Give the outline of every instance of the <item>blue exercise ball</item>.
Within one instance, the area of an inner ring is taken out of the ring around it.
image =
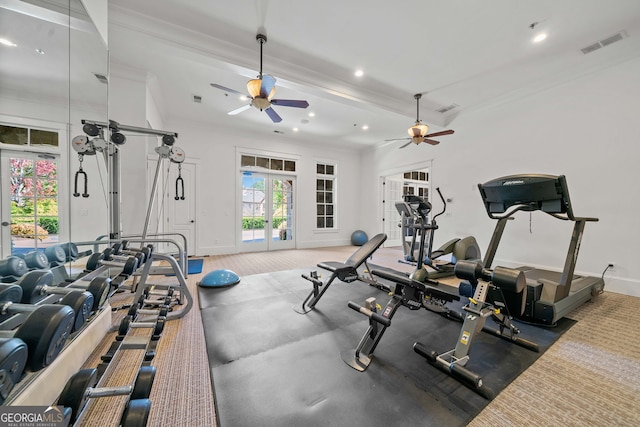
[[[364,231],[360,230],[357,230],[352,233],[351,238],[351,243],[356,246],[361,246],[365,244],[368,240],[368,236],[367,235]]]
[[[240,282],[240,278],[237,274],[230,270],[221,269],[219,270],[215,270],[206,274],[198,284],[199,286],[207,288],[215,288],[226,287],[234,285]]]

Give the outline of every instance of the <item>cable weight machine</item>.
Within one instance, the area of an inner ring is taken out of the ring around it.
[[[167,160],[180,166],[185,160],[185,151],[174,145],[177,133],[138,127],[123,125],[111,120],[107,123],[82,120],[84,135],[73,138],[72,145],[81,160],[84,155],[94,155],[99,152],[103,153],[109,176],[109,241],[116,242],[123,240],[120,225],[120,146],[126,142],[126,138],[122,131],[161,137],[161,145],[155,148],[158,157],[143,230],[140,236],[127,236],[129,242],[138,243],[142,246],[147,243],[165,243],[174,244],[178,249],[179,266],[172,254],[161,254],[154,251],[139,272],[134,274],[141,276],[137,285],[132,286],[132,291],[136,292],[136,300],[140,299],[149,286],[147,280],[150,275],[170,274],[176,277],[179,283],[163,286],[154,290],[155,294],[161,293],[179,295],[175,300],[181,306],[186,300],[186,305],[180,310],[172,310],[167,319],[180,318],[189,311],[193,303],[185,278],[187,273],[186,250],[186,238],[183,249],[175,240],[168,239],[148,238],[148,229],[158,184],[162,161]],[[170,266],[152,266],[153,261],[163,261]],[[179,181],[184,190],[184,182],[179,172],[176,189]],[[109,142],[104,136],[109,132]],[[183,191],[181,200],[185,200]],[[73,192],[78,193],[77,187]],[[151,302],[148,298],[144,302]],[[79,169],[78,174],[83,175]]]
[[[82,120],[84,135],[75,136],[72,141],[72,147],[78,154],[80,166],[75,176],[74,187],[74,196],[79,195],[78,186],[78,179],[81,175],[84,179],[84,187],[83,197],[89,197],[87,189],[88,177],[82,167],[82,162],[85,155],[96,155],[99,151],[103,154],[109,177],[109,235],[111,240],[117,240],[121,237],[120,222],[120,146],[126,142],[126,137],[122,132],[131,132],[144,135],[157,136],[162,138],[162,144],[154,149],[159,156],[156,169],[152,191],[148,206],[142,238],[146,238],[151,212],[155,198],[160,168],[163,159],[168,159],[173,163],[181,164],[185,158],[185,152],[180,148],[174,145],[178,133],[165,131],[119,124],[111,119],[108,123],[85,120]],[[109,132],[109,142],[105,138],[105,131]],[[184,183],[181,176],[179,177],[184,190]]]

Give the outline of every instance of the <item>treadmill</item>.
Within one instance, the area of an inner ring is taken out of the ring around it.
[[[511,216],[519,211],[529,212],[540,211],[562,220],[575,222],[563,270],[558,272],[525,266],[517,268],[525,273],[527,284],[527,296],[523,314],[516,317],[529,322],[547,325],[555,325],[557,321],[568,314],[573,310],[602,292],[604,288],[604,280],[599,277],[574,275],[580,244],[586,222],[596,222],[599,218],[577,217],[573,213],[565,175],[522,174],[502,177],[478,185],[488,216],[498,221],[483,261],[485,268],[490,268],[506,225]],[[500,296],[510,313],[520,313],[522,300],[507,292]]]

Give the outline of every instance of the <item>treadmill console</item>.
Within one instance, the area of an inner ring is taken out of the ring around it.
[[[511,209],[510,214],[519,210],[528,211],[539,210],[551,214],[566,214],[569,219],[574,219],[565,175],[524,174],[501,177],[478,185],[487,213],[491,218],[498,218],[497,214],[502,214]]]

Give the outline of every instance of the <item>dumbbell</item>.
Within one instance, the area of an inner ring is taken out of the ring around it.
[[[19,257],[15,256],[10,256],[5,259],[0,261],[0,274],[3,278],[2,282],[13,282],[23,275],[28,272],[28,268],[25,260]]]
[[[145,258],[148,259],[153,253],[154,247],[151,243],[146,246],[141,248],[133,248],[129,247],[129,241],[124,240],[120,243],[114,244],[114,249],[118,253],[133,255],[138,252],[141,252],[145,254]]]
[[[125,262],[120,262],[111,260],[112,252],[112,248],[107,248],[101,253],[95,253],[90,256],[86,264],[85,269],[92,272],[102,265],[106,266],[122,268],[122,274],[128,276],[134,273],[138,266],[139,259],[132,256],[127,258]]]
[[[121,320],[118,331],[118,337],[124,337],[128,332],[132,328],[153,328],[152,339],[157,340],[161,334],[164,328],[166,321],[166,317],[162,316],[158,316],[154,321],[143,322],[135,321],[134,316],[128,315]]]
[[[21,304],[23,291],[20,286],[13,284],[1,284],[0,289],[0,321],[4,321],[18,313],[28,314],[23,323],[14,331],[0,331],[0,337],[19,338],[26,344],[28,351],[27,365],[31,371],[37,371],[49,365],[61,352],[72,329],[75,322],[75,314],[72,308],[66,305],[51,304],[35,305]]]
[[[0,338],[0,405],[2,405],[14,387],[16,383],[20,381],[28,360],[28,350],[26,344],[21,339],[14,337],[9,338]]]
[[[155,366],[142,366],[133,385],[118,387],[96,387],[98,380],[98,371],[94,368],[80,370],[68,380],[56,404],[72,409],[71,423],[75,423],[90,399],[110,396],[129,395],[129,400],[123,414],[120,425],[124,427],[137,426],[146,426],[151,403],[148,399],[155,375]]]
[[[75,331],[81,328],[89,318],[94,309],[96,298],[100,296],[95,296],[89,291],[85,291],[78,289],[64,288],[53,286],[53,274],[47,270],[35,270],[28,273],[16,283],[23,289],[22,297],[20,302],[24,304],[36,304],[48,296],[53,294],[62,296],[58,304],[71,306],[75,313],[75,322],[72,330]]]
[[[114,261],[125,262],[132,256],[138,260],[137,268],[143,265],[147,259],[148,253],[148,248],[143,252],[142,250],[138,251],[129,251],[123,252],[117,244],[113,244],[115,245],[110,248],[108,248],[103,251],[104,259],[110,261]]]
[[[24,259],[28,269],[45,269],[49,267],[49,262],[48,258],[43,251],[35,250],[27,253],[23,255],[18,255]]]
[[[67,257],[65,252],[62,246],[58,245],[50,246],[44,249],[44,254],[47,256],[49,264],[52,267],[58,266],[63,264],[67,261]]]

